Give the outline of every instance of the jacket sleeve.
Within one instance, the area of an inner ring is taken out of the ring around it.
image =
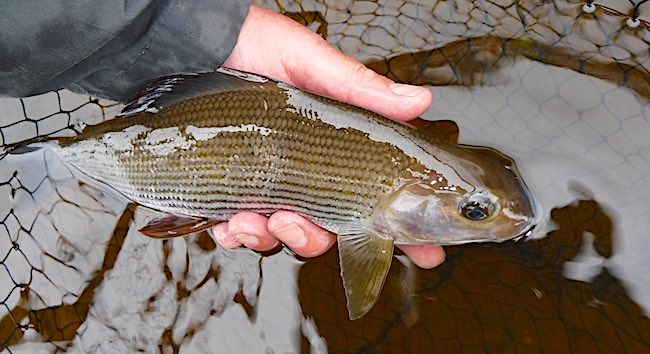
[[[0,95],[22,97],[65,88],[123,102],[144,85],[157,77],[179,73],[213,70],[225,61],[235,44],[248,9],[248,1],[226,0],[144,0],[137,1],[121,0],[55,0],[33,1],[11,1],[3,5],[3,14],[0,18],[0,76]]]

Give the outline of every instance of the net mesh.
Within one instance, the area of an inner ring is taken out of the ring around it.
[[[39,349],[46,351],[88,351],[101,345],[88,338],[108,338],[113,350],[177,352],[182,348],[200,349],[199,339],[218,328],[229,334],[227,326],[214,324],[209,319],[227,314],[223,304],[202,304],[205,316],[192,316],[182,303],[201,301],[200,292],[209,291],[241,306],[253,324],[259,282],[224,276],[225,266],[212,258],[216,247],[205,234],[161,245],[127,240],[136,215],[119,200],[80,181],[56,159],[44,152],[0,160],[0,348],[9,352]],[[612,148],[595,157],[617,161],[613,167],[629,167],[622,174],[639,187],[650,186],[650,147],[640,143],[650,118],[646,100],[650,99],[650,0],[556,1],[295,1],[258,1],[259,4],[286,15],[316,31],[336,47],[396,81],[421,85],[476,87],[501,87],[511,74],[523,81],[518,90],[526,90],[527,71],[517,72],[516,62],[525,60],[566,69],[568,74],[549,80],[549,99],[585,89],[585,112],[599,112],[617,122],[611,129],[583,130],[574,140],[581,143],[587,134],[595,134],[595,147],[601,142]],[[384,296],[368,317],[353,323],[347,321],[335,252],[306,263],[297,275],[303,317],[300,327],[302,351],[323,349],[323,338],[331,352],[429,352],[437,347],[444,352],[650,352],[650,322],[614,274],[604,271],[584,282],[566,281],[562,264],[576,256],[586,231],[591,237],[594,253],[605,259],[611,256],[613,227],[604,209],[589,197],[556,210],[553,218],[561,227],[542,241],[504,247],[476,246],[449,249],[447,262],[436,272],[418,272],[412,290],[417,296],[405,302],[403,297]],[[121,108],[118,104],[61,90],[30,98],[0,100],[0,142],[3,148],[34,137],[74,135],[85,124],[95,124],[113,117]],[[95,298],[108,287],[106,276],[130,271],[115,269],[124,250],[132,260],[148,252],[159,261],[150,265],[150,278],[134,282],[147,290],[151,279],[162,279],[168,286],[146,292],[126,288],[114,293],[140,305],[136,314],[104,313],[110,305],[92,305]],[[639,107],[634,114],[644,122],[627,132],[626,139],[636,141],[630,151],[614,147],[631,107]],[[386,286],[403,294],[401,278],[413,276],[396,261]],[[520,91],[500,91],[505,98],[500,110],[511,109],[519,115]],[[608,82],[614,87],[605,91],[584,86],[584,75]],[[630,104],[612,105],[621,89],[631,90],[637,99]],[[548,126],[541,134],[553,141],[554,152],[561,155],[564,147]],[[227,279],[240,285],[236,290],[218,291]],[[495,124],[478,122],[478,130],[489,135]],[[243,270],[259,270],[259,259],[252,257]],[[246,332],[231,335],[245,344]],[[564,123],[558,122],[550,128],[568,131]],[[420,314],[431,314],[436,320],[419,319]],[[522,135],[535,126],[514,129]],[[168,305],[175,310],[170,314],[159,309]],[[532,104],[542,106],[543,98]],[[477,95],[469,98],[479,104]]]

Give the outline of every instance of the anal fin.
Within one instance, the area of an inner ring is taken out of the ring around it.
[[[150,237],[159,239],[183,236],[192,233],[201,231],[217,224],[218,221],[202,218],[197,218],[172,215],[168,215],[151,221],[145,226],[139,230],[143,234]]]
[[[343,227],[339,233],[338,243],[341,271],[347,302],[347,306],[350,319],[354,320],[363,316],[372,308],[378,298],[391,265],[394,245],[393,239],[378,235],[357,224],[350,224]]]

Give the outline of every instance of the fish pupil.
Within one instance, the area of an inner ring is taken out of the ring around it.
[[[483,220],[487,218],[493,213],[495,208],[492,202],[489,197],[482,192],[478,192],[468,196],[461,201],[459,210],[462,215],[466,218],[473,221],[478,221]]]
[[[471,220],[478,221],[487,218],[488,214],[487,206],[483,205],[478,202],[468,202],[463,208],[463,215],[467,218]]]

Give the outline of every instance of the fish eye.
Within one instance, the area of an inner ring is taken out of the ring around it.
[[[478,221],[483,220],[489,217],[494,211],[494,205],[490,199],[485,195],[480,193],[476,193],[469,196],[463,199],[460,204],[460,213],[466,218],[473,221]]]

